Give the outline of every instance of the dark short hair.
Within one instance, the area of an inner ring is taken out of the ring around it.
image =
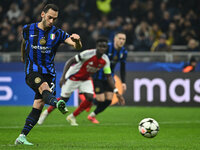
[[[100,37],[96,40],[96,44],[100,42],[104,42],[108,43],[108,39],[105,37]]]
[[[47,4],[43,9],[43,10],[46,14],[50,8],[51,9],[55,11],[59,11],[59,8],[54,4]]]
[[[126,36],[125,32],[121,31],[117,31],[116,33],[115,31],[115,36],[119,34],[125,34]]]

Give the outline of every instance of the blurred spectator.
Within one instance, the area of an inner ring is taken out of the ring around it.
[[[135,38],[137,39],[133,42],[134,47],[134,51],[150,51],[150,49],[152,45],[153,42],[147,37],[144,36],[146,35],[142,32],[141,32],[138,37],[139,38]]]
[[[180,36],[180,32],[179,34],[175,23],[173,22],[172,21],[169,25],[169,28],[167,33],[168,37],[170,37],[172,41],[172,44],[176,45],[180,45],[181,44],[180,39],[181,39]]]
[[[160,22],[160,27],[162,31],[166,33],[168,29],[170,22],[171,22],[170,15],[168,11],[164,11],[163,14],[163,16]]]
[[[133,45],[134,33],[134,29],[132,24],[130,23],[126,23],[128,24],[124,24],[122,28],[124,32],[126,35],[126,44],[129,48],[127,49],[132,50],[133,50],[133,46],[131,45]]]
[[[185,20],[184,23],[184,28],[181,33],[181,35],[184,41],[184,43],[188,43],[190,39],[195,38],[197,37],[196,33],[194,29],[193,27],[192,29],[192,25],[190,21],[189,20]]]
[[[152,46],[151,49],[152,52],[156,51],[157,52],[170,52],[171,50],[171,41],[169,38],[168,40],[165,34],[162,34],[159,39],[160,40],[155,41]]]
[[[191,52],[200,52],[199,43],[199,42],[194,39],[190,39],[187,46],[188,47],[186,51]]]
[[[140,5],[139,0],[136,0],[132,1],[132,2],[129,7],[129,12],[131,13],[129,13],[131,18],[132,18],[134,24],[138,24],[139,21],[142,17],[142,10],[144,10],[140,8]]]
[[[146,38],[147,36],[147,39],[150,35],[150,27],[147,23],[146,21],[141,21],[141,23],[136,27],[135,32],[135,36],[138,37],[141,32],[143,32]]]
[[[18,45],[21,45],[17,42],[16,37],[14,34],[10,33],[8,36],[7,43],[5,47],[4,48],[4,52],[8,52],[17,51],[17,48],[18,50],[20,46]]]
[[[194,72],[197,65],[197,61],[196,61],[195,57],[191,57],[189,61],[190,62],[185,65],[184,66],[182,72],[185,73]]]
[[[155,22],[156,24],[156,19],[153,11],[149,11],[147,14],[147,16],[146,20],[148,24],[152,26]]]
[[[21,10],[20,11],[19,7],[17,3],[12,3],[10,6],[10,8],[7,12],[7,16],[10,22],[12,22],[12,24],[13,24],[17,23],[15,22],[20,23],[23,18],[23,14]]]
[[[151,30],[150,28],[150,38],[154,41],[158,40],[159,38],[163,33],[159,27],[157,23],[154,23],[152,26]]]
[[[7,38],[9,34],[9,30],[4,28],[4,29],[1,30],[0,39],[0,51],[3,52],[6,48],[7,46],[8,48],[8,43]]]

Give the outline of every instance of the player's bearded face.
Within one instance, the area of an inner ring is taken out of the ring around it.
[[[50,9],[46,12],[48,13],[44,13],[43,18],[43,24],[44,28],[51,28],[55,22],[58,16],[58,12],[51,9]]]

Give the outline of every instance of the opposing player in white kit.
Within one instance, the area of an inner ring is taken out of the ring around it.
[[[112,88],[115,93],[116,93],[120,103],[125,103],[123,96],[119,94],[117,88],[116,90],[115,85],[112,77],[111,74],[110,62],[108,56],[104,53],[106,52],[108,47],[107,44],[108,42],[106,38],[99,38],[96,43],[96,49],[88,50],[86,50],[77,55],[76,55],[67,61],[64,68],[62,76],[60,80],[61,92],[61,99],[67,102],[70,96],[75,89],[79,89],[79,93],[84,93],[86,100],[80,103],[79,107],[71,114],[66,117],[67,121],[69,121],[72,126],[77,126],[76,120],[75,117],[77,116],[88,107],[92,103],[93,99],[93,95],[94,93],[92,81],[88,78],[95,73],[102,68],[103,68],[105,75],[106,73],[108,83]]]

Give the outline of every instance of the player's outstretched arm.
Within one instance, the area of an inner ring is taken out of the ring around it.
[[[122,82],[122,84],[123,94],[127,89],[127,87],[125,81],[126,73],[126,69],[125,71],[126,67],[125,68],[126,63],[125,62],[121,62],[120,67],[120,74]]]
[[[125,105],[125,100],[123,96],[117,92],[116,95],[119,101],[120,105]]]
[[[82,43],[79,35],[77,34],[72,34],[70,37],[65,40],[65,44],[66,43],[74,47],[75,49],[80,50],[82,47]]]
[[[25,40],[23,38],[21,45],[21,60],[24,64],[25,60]]]
[[[111,74],[106,74],[107,80],[108,83],[113,90],[113,91],[116,95],[120,104],[123,105],[125,105],[125,101],[124,97],[120,94],[118,93],[118,89],[116,88],[112,77]]]

